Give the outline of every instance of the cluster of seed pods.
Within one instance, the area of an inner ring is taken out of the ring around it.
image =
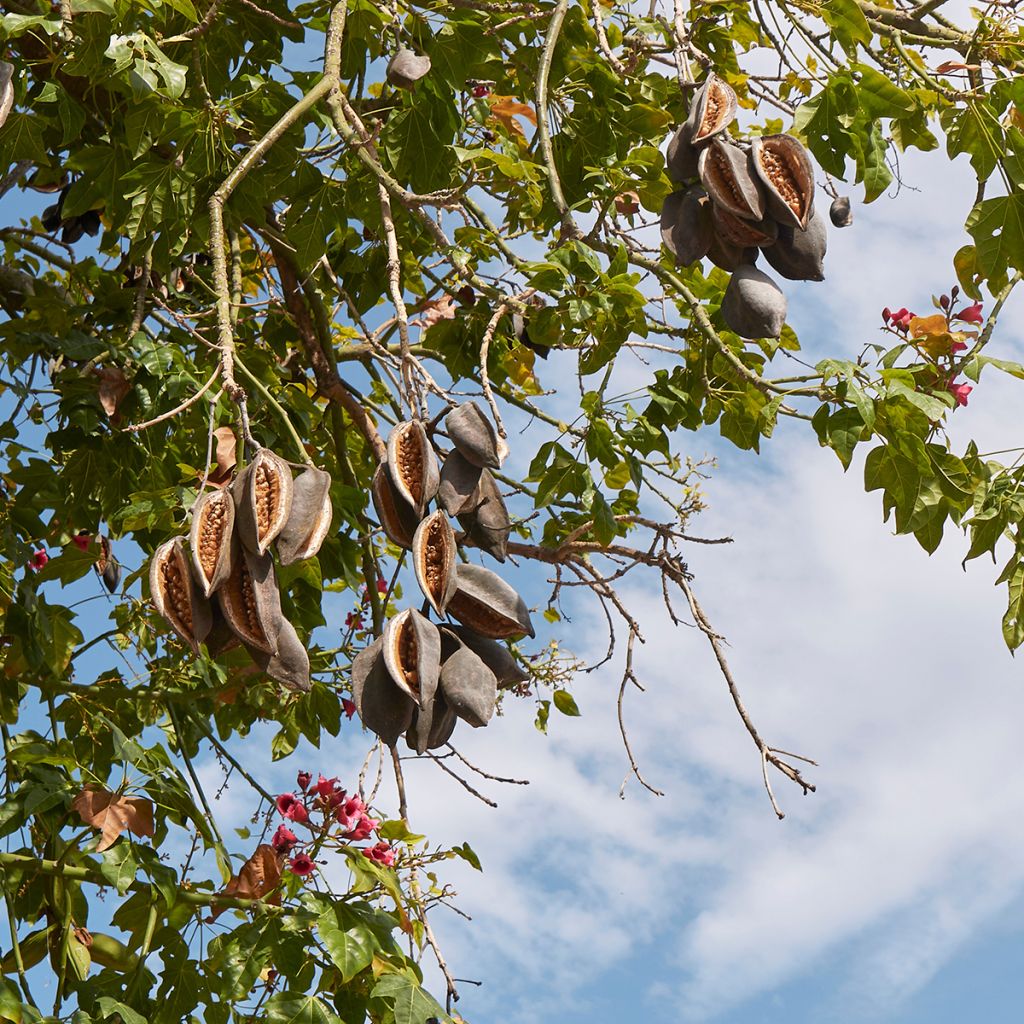
[[[391,746],[404,734],[410,747],[420,753],[447,743],[459,718],[478,728],[487,724],[493,713],[499,687],[514,685],[528,678],[502,641],[534,634],[528,609],[516,590],[491,569],[459,560],[459,544],[468,542],[504,562],[512,522],[491,471],[500,466],[500,442],[492,425],[474,402],[467,402],[450,411],[443,422],[453,449],[444,456],[442,467],[422,421],[409,419],[395,426],[388,438],[386,460],[377,469],[372,486],[372,501],[382,528],[390,541],[411,552],[416,578],[425,598],[423,611],[407,608],[389,619],[381,636],[356,656],[352,666],[352,697],[364,725]],[[461,534],[456,533],[448,516],[457,520]],[[439,619],[437,625],[427,617],[430,611]]]
[[[745,338],[779,338],[788,311],[785,295],[773,279],[754,266],[759,252],[782,277],[792,280],[822,281],[827,239],[826,223],[814,207],[815,182],[811,158],[799,140],[787,134],[767,135],[739,141],[727,133],[736,116],[737,98],[730,85],[711,73],[692,98],[687,119],[669,141],[666,160],[669,177],[685,186],[667,197],[661,213],[661,239],[680,265],[690,265],[705,257],[732,274],[720,311],[729,328]],[[848,198],[839,196],[832,204],[829,217],[837,228],[852,223]]]
[[[173,538],[157,549],[150,563],[150,596],[158,612],[198,656],[201,643],[213,658],[242,644],[260,669],[294,691],[310,689],[308,654],[293,625],[282,612],[272,547],[283,566],[315,556],[329,531],[333,514],[330,496],[331,474],[309,465],[294,479],[288,463],[268,449],[261,448],[228,487],[205,492],[193,508],[190,535]]]

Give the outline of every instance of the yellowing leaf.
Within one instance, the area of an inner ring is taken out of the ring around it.
[[[490,100],[491,114],[499,120],[510,133],[524,135],[523,129],[515,117],[522,117],[535,126],[537,125],[537,118],[531,107],[507,96],[492,96]]]
[[[119,795],[101,787],[88,785],[72,801],[72,807],[86,824],[101,830],[101,839],[96,852],[102,852],[111,846],[123,831],[127,830],[141,837],[152,837],[155,833],[152,804],[146,799]]]

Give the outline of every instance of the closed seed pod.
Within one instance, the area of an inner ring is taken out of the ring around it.
[[[458,450],[453,450],[446,458],[441,468],[437,499],[439,504],[449,515],[456,516],[470,507],[483,470],[469,461]]]
[[[770,216],[759,222],[749,221],[736,216],[723,207],[714,204],[711,215],[715,231],[728,245],[742,249],[753,247],[767,247],[773,245],[778,235],[778,225]]]
[[[116,591],[121,578],[122,571],[119,563],[115,558],[111,556],[100,574],[101,578],[109,593],[113,594]]]
[[[430,58],[424,55],[420,55],[405,47],[400,47],[390,60],[386,70],[387,81],[394,86],[406,89],[411,89],[415,82],[427,74],[431,67]]]
[[[417,706],[408,694],[398,687],[388,672],[383,657],[383,638],[378,638],[355,657],[352,664],[352,698],[364,726],[379,736],[386,745],[393,746],[411,724]]]
[[[495,573],[481,566],[464,562],[458,566],[456,576],[456,591],[448,605],[448,612],[459,621],[482,636],[492,639],[507,639],[525,634],[534,637],[534,631],[528,610],[523,600],[511,586]]]
[[[688,122],[682,125],[672,136],[669,141],[666,153],[666,170],[670,178],[676,182],[686,182],[697,178],[698,174],[697,165],[698,151],[693,145],[691,139],[692,128]]]
[[[387,461],[389,473],[398,493],[414,509],[417,519],[422,518],[425,508],[436,493],[439,481],[439,471],[436,458],[427,438],[423,424],[417,420],[399,422],[390,432],[387,443]]]
[[[838,228],[849,227],[853,222],[850,198],[846,196],[838,196],[831,204],[829,213],[832,224]]]
[[[269,553],[261,556],[242,550],[235,555],[232,573],[216,592],[225,621],[246,646],[267,654],[276,654],[278,637],[284,621],[272,557]]]
[[[716,234],[713,234],[712,242],[707,253],[709,259],[718,267],[729,272],[735,271],[744,261],[744,250],[726,241]]]
[[[734,272],[725,291],[721,307],[722,316],[729,328],[744,338],[778,338],[785,321],[787,306],[785,295],[771,278],[751,265],[743,264]]]
[[[248,648],[250,655],[259,668],[271,678],[293,691],[306,692],[310,690],[310,666],[308,653],[291,622],[282,617],[278,633],[275,653],[270,654],[253,647]]]
[[[753,169],[750,153],[728,139],[716,138],[701,152],[698,165],[701,183],[714,203],[725,208],[738,217],[755,221],[762,221],[766,210],[765,195]]]
[[[470,649],[479,656],[484,663],[494,673],[498,687],[511,687],[527,681],[531,677],[515,659],[508,647],[501,643],[481,636],[465,626],[454,625],[445,628],[456,635]]]
[[[226,653],[240,646],[241,642],[236,633],[228,626],[218,600],[211,601],[212,625],[205,642],[206,647],[210,657],[215,659]]]
[[[290,514],[293,497],[293,479],[287,463],[269,449],[260,448],[251,462],[231,486],[236,507],[236,526],[245,549],[262,556],[284,528]]]
[[[415,712],[412,724],[406,733],[406,741],[411,750],[421,753],[444,746],[450,739],[458,720],[456,714],[448,705],[440,688],[435,695],[432,714],[429,720],[418,711]]]
[[[483,470],[468,511],[458,517],[459,523],[476,546],[501,562],[505,561],[511,528],[511,523],[507,508],[494,478],[488,471]]]
[[[703,258],[707,254],[713,239],[713,230],[711,220],[711,204],[705,191],[697,186],[670,194],[666,199],[661,212],[661,235],[663,243],[676,258],[678,264],[688,266]]]
[[[418,517],[412,508],[398,492],[385,465],[381,464],[376,471],[371,484],[371,498],[380,524],[385,533],[392,542],[405,549],[411,549],[414,535],[418,524]]]
[[[403,611],[388,621],[383,632],[383,655],[387,671],[398,687],[410,696],[421,710],[430,706],[436,691],[440,667],[441,643],[437,627],[416,610],[411,608]]]
[[[12,108],[15,94],[13,80],[14,66],[8,62],[0,61],[0,127],[6,122]]]
[[[475,728],[483,727],[488,723],[494,712],[497,694],[497,682],[494,674],[476,653],[460,643],[457,649],[445,661],[441,669],[439,684],[448,706],[461,718]]]
[[[507,447],[497,434],[491,422],[475,402],[470,401],[461,404],[446,415],[445,420],[446,431],[453,445],[469,462],[480,467],[499,468],[507,452]]]
[[[763,184],[766,192],[769,211],[782,224],[801,229],[806,227],[813,207],[814,191],[813,167],[807,151],[797,139],[787,133],[753,138],[751,156],[755,172]]]
[[[765,257],[771,266],[784,277],[791,280],[824,281],[823,262],[827,245],[827,228],[825,220],[813,210],[806,229],[802,230],[784,226],[780,227],[777,243],[764,251]]]
[[[454,532],[444,511],[438,510],[423,520],[417,529],[413,541],[413,562],[416,578],[429,603],[438,616],[442,616],[455,589],[457,547]]]
[[[231,573],[233,553],[236,549],[233,543],[235,512],[234,500],[227,489],[216,489],[205,492],[193,508],[190,543],[195,574],[207,599],[218,588]]]
[[[735,119],[737,107],[737,98],[733,89],[723,80],[713,73],[709,73],[708,77],[695,94],[690,105],[688,118],[686,123],[689,127],[692,145],[698,146],[724,131]]]
[[[276,546],[281,565],[289,565],[316,555],[330,528],[333,512],[330,496],[331,475],[325,471],[311,466],[305,469],[294,481],[291,509],[286,523],[277,539]]]
[[[212,624],[212,614],[209,602],[201,592],[192,575],[188,557],[185,552],[185,537],[177,537],[160,546],[151,559],[149,580],[152,601],[157,611],[191,648],[195,654],[199,655],[199,645],[206,639]]]

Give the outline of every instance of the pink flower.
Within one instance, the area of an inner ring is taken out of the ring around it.
[[[891,315],[891,320],[892,326],[899,330],[904,331],[908,329],[911,320],[916,315],[905,308],[902,308]]]
[[[954,397],[958,406],[966,406],[968,403],[968,396],[973,391],[973,387],[963,383],[957,384],[951,380],[947,386],[949,391]]]
[[[387,592],[388,586],[387,580],[380,576],[377,581],[377,589],[379,594],[384,594]]]
[[[887,307],[882,309],[881,315],[884,323],[888,323],[892,315],[891,310]]]
[[[357,630],[360,630],[364,628],[364,622],[362,616],[353,611],[347,614],[345,622],[346,627]]]
[[[389,867],[393,865],[395,858],[395,853],[386,842],[379,842],[375,847],[369,848],[363,850],[364,856],[376,862]]]
[[[352,829],[343,833],[343,837],[352,841],[360,841],[368,838],[380,823],[379,821],[371,818],[364,814],[361,814],[355,827]]]
[[[287,819],[302,823],[308,822],[309,818],[308,811],[303,803],[300,802],[294,794],[289,793],[278,796],[276,802],[278,811]]]
[[[329,799],[335,792],[338,781],[337,777],[329,779],[326,779],[322,774],[318,774],[318,781],[313,787],[312,792],[324,799]]]
[[[293,873],[301,877],[305,877],[313,873],[315,869],[315,863],[309,855],[305,853],[299,853],[289,861],[289,870]]]
[[[352,718],[357,709],[355,703],[346,698],[342,698],[342,708],[348,720]]]
[[[288,828],[282,824],[278,828],[272,838],[271,844],[277,854],[284,855],[289,854],[298,841],[298,837]]]
[[[961,311],[957,316],[958,319],[965,322],[975,324],[981,324],[984,319],[982,312],[982,303],[979,301]]]
[[[91,535],[88,533],[83,531],[72,538],[72,542],[83,552],[88,550],[91,540]]]
[[[44,568],[49,561],[49,557],[45,550],[41,549],[34,552],[32,557],[28,564],[33,571],[38,571]]]
[[[300,789],[304,792],[306,791],[311,781],[312,777],[311,773],[306,771],[300,771],[297,775],[297,783]]]
[[[954,340],[951,344],[951,352],[955,354],[968,348],[967,342]]]

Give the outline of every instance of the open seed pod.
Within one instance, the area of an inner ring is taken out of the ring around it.
[[[778,235],[778,224],[769,216],[759,222],[749,221],[736,216],[723,207],[714,204],[711,215],[715,231],[728,245],[742,249],[753,247],[767,247],[773,245]]]
[[[228,652],[240,646],[241,642],[236,634],[228,625],[224,617],[218,601],[214,600],[210,602],[212,616],[212,625],[205,642],[206,647],[210,657],[215,659]]]
[[[387,462],[392,481],[398,493],[415,511],[417,520],[421,518],[427,505],[436,493],[439,482],[439,471],[436,458],[428,440],[422,423],[417,420],[399,422],[390,432],[387,443]]]
[[[471,463],[480,467],[499,468],[507,451],[507,447],[497,434],[491,422],[475,402],[470,401],[461,404],[445,416],[445,428],[454,447]]]
[[[236,553],[231,574],[219,588],[216,593],[225,621],[246,646],[269,655],[277,652],[278,635],[284,622],[272,555],[256,555],[243,549]]]
[[[207,599],[231,574],[233,554],[237,547],[233,544],[235,512],[234,500],[227,489],[214,489],[204,493],[193,509],[192,522],[189,540],[192,553],[192,561],[196,576]]]
[[[152,601],[157,611],[180,637],[198,654],[200,645],[206,638],[212,626],[212,615],[209,602],[202,594],[192,575],[185,549],[185,538],[177,537],[160,546],[151,559],[149,580]]]
[[[399,88],[411,89],[415,82],[427,74],[431,67],[430,58],[405,47],[401,47],[390,59],[386,71],[386,78],[390,84]]]
[[[438,510],[424,519],[416,530],[412,546],[414,570],[418,582],[429,603],[438,616],[443,616],[448,603],[455,592],[457,547],[454,533],[445,511]]]
[[[8,62],[0,61],[0,127],[6,122],[12,108],[14,99],[14,85],[13,80],[14,66]]]
[[[755,221],[762,221],[766,210],[765,195],[753,169],[750,153],[728,139],[716,138],[700,154],[698,166],[701,183],[714,203],[725,208],[738,217]]]
[[[483,470],[476,490],[466,512],[458,516],[459,523],[476,546],[501,562],[505,561],[511,528],[511,523],[507,508],[494,478],[487,470]]]
[[[417,611],[411,608],[403,611],[388,621],[383,632],[383,654],[388,673],[399,688],[409,695],[422,710],[430,707],[437,687],[440,665],[441,644],[437,627]]]
[[[310,677],[310,666],[308,653],[291,622],[282,617],[277,639],[277,650],[272,655],[253,647],[248,648],[250,655],[259,668],[276,681],[293,691],[306,692],[311,688]]]
[[[458,450],[453,450],[446,458],[441,468],[437,499],[442,508],[450,515],[456,516],[472,506],[475,491],[479,483],[483,470],[469,461]]]
[[[778,338],[785,321],[787,306],[785,295],[773,280],[750,264],[743,264],[733,274],[724,294],[721,309],[722,316],[729,328],[744,338]]]
[[[697,165],[698,151],[691,142],[691,126],[687,121],[671,137],[668,144],[666,154],[666,170],[670,178],[676,182],[686,182],[697,178],[698,174]]]
[[[388,673],[383,656],[383,638],[378,638],[355,657],[352,664],[352,698],[364,726],[379,736],[386,745],[393,746],[412,723],[416,705],[412,698],[397,685]]]
[[[293,478],[287,463],[268,448],[260,448],[250,463],[231,485],[236,508],[236,526],[242,543],[247,550],[262,556],[284,528],[290,514],[293,498]]]
[[[690,129],[690,138],[693,146],[698,146],[725,130],[732,122],[736,116],[737,102],[736,94],[729,85],[715,74],[710,73],[692,99],[686,124]]]
[[[439,684],[448,706],[461,718],[475,728],[485,726],[493,715],[497,694],[497,683],[495,675],[475,652],[456,639],[456,648],[445,660],[441,668]]]
[[[514,686],[530,679],[529,673],[524,670],[504,644],[481,636],[465,626],[458,625],[444,627],[453,633],[470,649],[479,656],[484,663],[494,673],[499,687]]]
[[[458,720],[456,714],[448,705],[441,690],[439,688],[435,695],[432,713],[429,719],[416,710],[412,724],[406,733],[406,742],[411,749],[419,753],[444,746],[450,739]]]
[[[415,512],[398,492],[385,465],[381,464],[376,471],[371,484],[371,497],[379,522],[385,533],[392,542],[405,549],[411,549],[414,536],[419,520]]]
[[[823,217],[813,210],[806,230],[795,229],[787,226],[780,227],[777,242],[763,253],[771,266],[784,277],[791,280],[824,281],[823,262],[827,245],[827,227]]]
[[[305,469],[294,481],[291,511],[276,543],[277,552],[282,565],[289,565],[316,555],[330,528],[333,512],[330,496],[331,475],[325,471],[311,466]]]
[[[661,214],[661,233],[662,241],[680,265],[688,266],[707,255],[713,239],[713,230],[711,220],[711,204],[705,191],[697,186],[670,194],[665,200]]]
[[[492,639],[507,639],[524,635],[535,636],[529,613],[524,601],[512,587],[495,573],[481,566],[469,563],[463,563],[458,566],[456,576],[456,591],[448,605],[448,612],[462,623],[482,636]]]
[[[831,204],[829,213],[832,224],[838,228],[849,227],[853,222],[850,199],[846,196],[838,196]]]
[[[755,172],[763,184],[767,197],[769,211],[780,223],[801,229],[806,227],[813,207],[814,187],[813,167],[807,151],[798,140],[786,133],[753,138],[751,156]]]

